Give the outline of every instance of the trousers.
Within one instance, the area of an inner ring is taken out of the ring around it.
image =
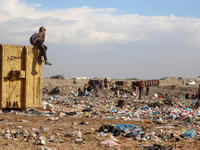
[[[41,56],[43,56],[45,61],[47,60],[47,56],[46,52],[48,48],[47,46],[43,44],[44,43],[39,40],[37,40],[35,45],[33,46],[37,46],[41,53]]]

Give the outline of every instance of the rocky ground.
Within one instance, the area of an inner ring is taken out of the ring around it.
[[[149,97],[143,95],[141,100],[129,93],[123,94],[126,90],[131,92],[129,88],[121,88],[119,97],[113,97],[114,92],[108,89],[100,90],[88,96],[74,96],[79,87],[73,86],[59,86],[59,94],[51,93],[43,93],[43,108],[30,108],[25,111],[7,111],[1,112],[0,123],[0,149],[8,150],[12,149],[19,150],[17,149],[48,150],[77,150],[82,149],[89,150],[94,149],[98,150],[109,149],[122,149],[120,150],[143,149],[173,149],[182,150],[187,149],[191,150],[200,149],[200,109],[194,108],[198,99],[191,99],[191,95],[197,91],[197,87],[187,86],[176,86],[154,87],[150,87]],[[44,87],[44,92],[51,91],[56,87]],[[121,107],[118,107],[118,100],[122,100],[126,103]],[[128,127],[120,131],[116,125],[124,125]],[[189,93],[189,99],[185,99],[186,93]],[[193,132],[186,135],[183,133],[191,131]],[[137,126],[139,128],[133,128],[133,125]]]

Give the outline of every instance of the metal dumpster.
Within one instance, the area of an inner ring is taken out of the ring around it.
[[[39,54],[39,50],[35,47],[31,46],[16,45],[12,45],[0,44],[0,55],[1,59],[0,68],[0,109],[9,108],[16,109],[20,109],[24,110],[29,107],[41,107],[42,105],[42,84],[43,66],[42,62],[38,61]]]

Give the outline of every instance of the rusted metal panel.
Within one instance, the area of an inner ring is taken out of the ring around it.
[[[128,84],[128,82],[126,81],[115,81],[115,85],[118,86],[127,86]]]
[[[139,86],[140,81],[134,81],[133,83],[132,81],[132,86]]]
[[[159,80],[158,79],[156,80],[143,80],[144,87],[145,86],[158,86],[159,84]],[[132,87],[134,85],[135,86],[139,86],[140,81],[135,81],[133,82],[132,83]]]

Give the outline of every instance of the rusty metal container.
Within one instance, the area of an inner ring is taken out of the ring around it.
[[[146,80],[142,82],[144,82],[144,86],[158,86],[159,84],[159,80],[155,80],[157,79],[153,80]]]
[[[127,86],[128,84],[128,82],[126,81],[115,81],[115,85],[118,86]]]
[[[138,88],[140,81],[134,81],[133,83],[132,81],[132,86],[137,86]]]
[[[159,80],[157,79],[153,80],[144,80],[143,82],[144,86],[158,86],[159,84]],[[132,81],[132,86],[139,86],[140,81],[134,81],[133,83]]]
[[[0,68],[0,107],[1,109],[8,108],[16,108],[24,110],[29,107],[41,107],[42,105],[42,84],[43,66],[42,62],[39,62],[39,51],[36,47],[30,46],[16,45],[12,45],[0,44],[0,55],[1,59]]]

